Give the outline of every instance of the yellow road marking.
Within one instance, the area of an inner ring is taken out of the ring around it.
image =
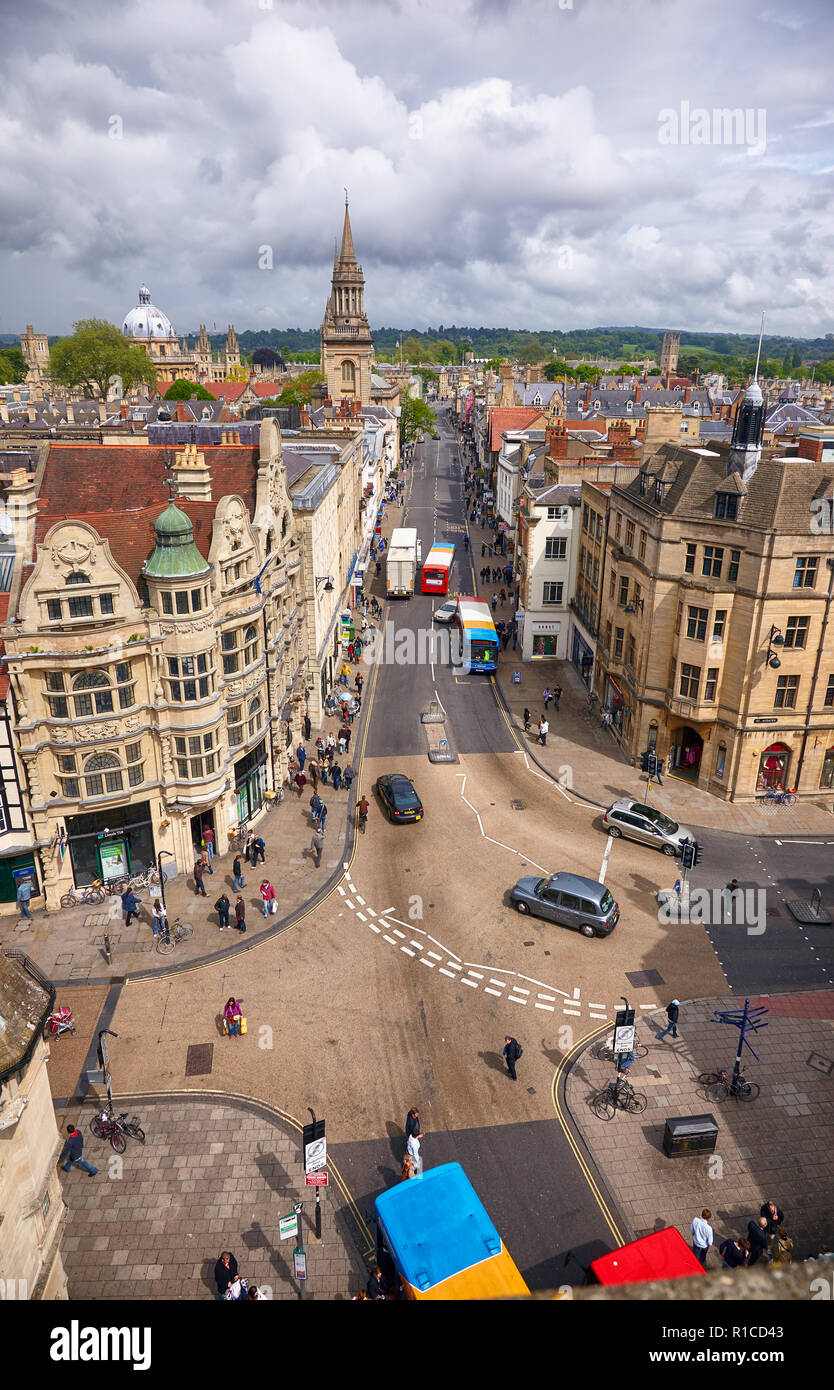
[[[560,1103],[558,1093],[558,1085],[562,1074],[573,1057],[588,1043],[599,1036],[613,1025],[607,1022],[603,1026],[588,1034],[583,1038],[561,1058],[554,1074],[551,1093],[554,1109],[562,1130],[579,1168],[612,1235],[619,1246],[625,1244],[625,1238],[619,1229],[603,1195],[598,1186],[571,1131]]]

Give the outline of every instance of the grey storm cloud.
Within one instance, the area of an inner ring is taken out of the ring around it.
[[[65,332],[77,317],[96,315],[120,322],[143,278],[181,333],[203,321],[251,328],[319,324],[347,185],[357,251],[367,276],[366,302],[372,322],[421,326],[441,322],[550,327],[639,322],[752,332],[765,305],[771,330],[811,335],[829,331],[834,307],[832,111],[828,68],[834,13],[826,0],[802,0],[780,9],[761,0],[700,0],[556,0],[303,0],[129,0],[105,12],[98,0],[56,1],[4,12],[4,43],[0,57],[0,250],[5,270],[0,332],[18,332],[28,321],[49,332]]]

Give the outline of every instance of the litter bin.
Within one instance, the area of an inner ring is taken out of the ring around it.
[[[681,1117],[671,1117],[667,1119],[663,1139],[663,1151],[667,1157],[685,1156],[714,1152],[719,1130],[716,1120],[712,1114]]]

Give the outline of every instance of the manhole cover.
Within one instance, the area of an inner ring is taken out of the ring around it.
[[[525,802],[519,799],[511,799],[511,805],[512,809],[519,811],[524,810],[526,806]]]
[[[212,1071],[213,1059],[213,1043],[188,1045],[186,1061],[185,1076],[209,1075]]]
[[[641,987],[664,984],[664,979],[657,970],[651,969],[650,970],[633,972],[626,972],[626,978],[633,987]]]
[[[766,916],[770,918],[777,917],[781,916],[780,910],[776,907],[770,907],[766,909]]]

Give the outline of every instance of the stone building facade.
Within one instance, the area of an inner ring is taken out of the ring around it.
[[[277,426],[265,420],[257,449],[246,445],[178,449],[51,445],[32,482],[23,477],[12,490],[21,520],[21,561],[10,597],[13,620],[3,625],[20,757],[25,768],[35,840],[40,852],[47,906],[54,907],[69,886],[148,865],[164,849],[166,872],[190,870],[204,823],[212,824],[219,851],[225,851],[230,829],[257,816],[268,793],[285,780],[290,749],[299,736],[307,695],[300,545]]]
[[[760,426],[754,420],[749,440],[733,448],[686,448],[666,444],[644,462],[632,483],[611,488],[595,686],[602,705],[611,711],[614,729],[635,762],[643,750],[654,747],[673,773],[727,800],[753,798],[772,788],[796,788],[802,796],[828,795],[834,786],[834,629],[830,620],[834,583],[831,510],[831,459],[822,458],[817,440],[801,441],[797,456],[759,458]]]
[[[204,384],[226,380],[232,370],[241,367],[240,350],[233,324],[228,327],[225,348],[221,353],[214,354],[205,325],[200,325],[199,334],[193,347],[184,339],[180,339],[167,315],[152,303],[149,289],[144,284],[139,288],[138,303],[126,314],[122,327],[122,334],[147,352],[162,379],[169,381],[186,380]]]

